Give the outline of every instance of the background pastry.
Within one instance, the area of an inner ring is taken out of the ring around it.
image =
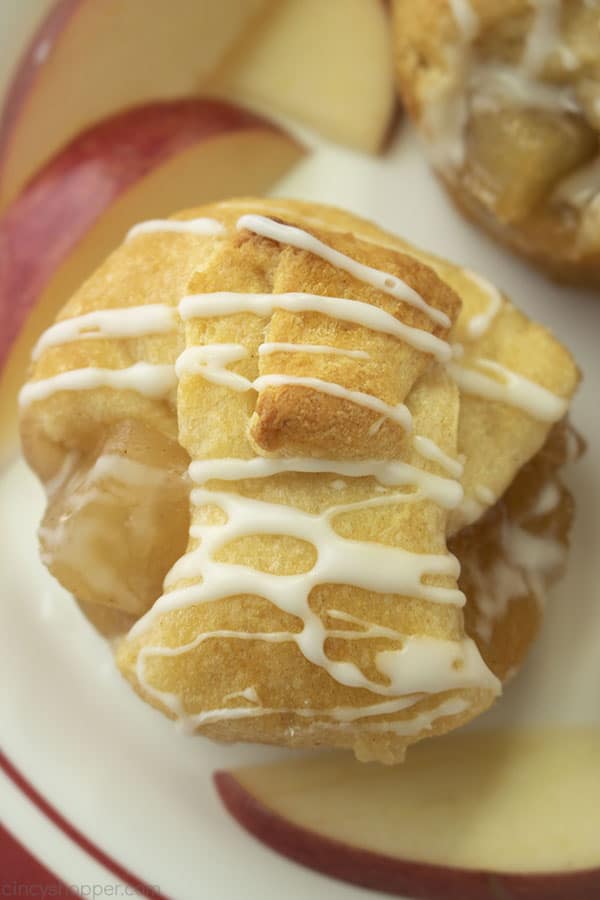
[[[460,209],[505,242],[560,279],[589,284],[600,284],[600,151],[599,144],[600,52],[598,40],[600,5],[580,0],[538,2],[523,0],[393,0],[397,79],[403,100],[425,140],[432,164]]]
[[[470,429],[461,426],[462,407],[474,396],[490,410],[489,428],[506,427],[511,449],[478,436],[472,447],[478,470],[501,472],[468,518],[476,521],[545,443],[554,423],[563,417],[579,376],[569,354],[543,329],[527,320],[479,278],[414,250],[375,226],[337,210],[289,201],[240,200],[223,203],[140,227],[64,308],[60,324],[40,341],[31,380],[22,391],[22,428],[27,458],[51,489],[42,538],[47,564],[85,603],[111,610],[111,631],[118,627],[114,611],[129,621],[152,609],[119,644],[119,665],[143,697],[188,726],[220,739],[350,747],[361,757],[397,762],[412,741],[455,727],[488,707],[500,685],[464,629],[458,565],[445,546],[470,461],[461,459],[461,443],[469,449]],[[85,516],[101,524],[105,502],[116,528],[106,531],[132,554],[114,554],[118,577],[82,589],[85,551],[65,565],[59,528],[74,527],[83,543],[96,537]],[[455,376],[450,338],[471,332],[473,359],[494,358],[523,335],[529,350],[514,356],[520,390],[496,367],[466,392]],[[143,516],[146,540],[154,555],[153,579],[131,579],[139,538],[131,512],[140,506],[139,485],[150,478],[149,505],[160,514]],[[502,677],[521,661],[525,648],[512,642],[493,658]],[[461,298],[448,282],[458,281],[469,321],[460,325]],[[176,557],[160,600],[154,582],[165,575]],[[487,563],[472,552],[471,569]],[[488,542],[503,547],[492,531]]]

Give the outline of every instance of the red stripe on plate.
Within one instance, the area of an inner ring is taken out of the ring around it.
[[[0,867],[3,893],[7,896],[19,896],[19,888],[30,886],[39,890],[39,896],[46,896],[64,898],[71,900],[79,900],[79,895],[72,892],[68,886],[57,878],[55,874],[46,868],[20,843],[0,824]],[[7,894],[7,890],[13,893]]]
[[[90,856],[124,882],[131,886],[140,894],[150,900],[169,900],[166,896],[136,876],[103,851],[87,838],[67,820],[42,796],[8,759],[4,753],[0,752],[0,767],[13,782],[37,807],[41,812],[69,838]],[[70,893],[57,896],[76,896]]]

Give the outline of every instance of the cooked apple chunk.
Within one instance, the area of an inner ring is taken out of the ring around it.
[[[544,199],[558,180],[591,157],[598,146],[596,137],[581,119],[566,115],[559,118],[544,111],[520,110],[507,108],[496,112],[485,112],[474,115],[469,123],[467,138],[467,160],[464,181],[470,191],[503,222],[517,222],[526,218]]]
[[[187,456],[181,448],[155,431],[131,420],[118,426],[102,445],[83,459],[74,453],[67,455],[54,479],[47,483],[48,507],[39,531],[42,557],[56,578],[69,588],[83,604],[128,616],[142,615],[160,593],[164,576],[185,547],[189,522],[186,472]]]

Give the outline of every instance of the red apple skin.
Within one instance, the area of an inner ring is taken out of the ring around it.
[[[277,852],[307,867],[334,878],[377,891],[417,900],[593,900],[600,897],[600,869],[548,874],[533,873],[514,874],[450,868],[398,859],[344,844],[299,826],[266,807],[241,784],[230,771],[217,771],[213,777],[216,788],[225,807],[236,821],[262,842]]]
[[[52,6],[37,28],[32,39],[25,49],[17,65],[9,85],[0,117],[0,169],[8,146],[13,126],[21,107],[23,98],[27,95],[55,41],[60,35],[66,24],[83,0],[58,0]]]
[[[242,129],[271,128],[279,133],[279,129],[254,114],[223,102],[201,98],[161,102],[131,109],[108,118],[79,135],[33,178],[0,219],[0,373],[11,344],[51,274],[67,256],[114,199],[145,175],[178,153],[206,138]]]

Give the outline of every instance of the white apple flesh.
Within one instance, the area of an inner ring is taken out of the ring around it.
[[[336,142],[367,152],[379,151],[390,129],[396,107],[392,65],[392,53],[388,13],[382,0],[280,0],[267,16],[260,18],[248,29],[214,72],[207,89],[262,113],[280,115],[299,122]]]
[[[16,395],[26,376],[31,348],[43,330],[50,325],[61,306],[115,246],[121,242],[130,227],[140,221],[231,196],[263,193],[302,157],[303,149],[275,126],[246,111],[221,102],[201,99],[151,104],[111,117],[76,138],[40,172],[0,219],[0,463],[17,448]]]
[[[0,205],[6,205],[20,190],[38,168],[83,129],[118,111],[147,102],[196,95],[223,55],[267,4],[265,0],[102,0],[58,0],[42,22],[21,59],[9,88],[0,125]]]
[[[226,808],[248,831],[282,854],[333,877],[399,896],[432,900],[590,900],[600,897],[600,728],[549,731],[452,735],[421,744],[411,751],[405,764],[392,769],[358,763],[348,755],[338,753],[215,774],[215,783]]]

